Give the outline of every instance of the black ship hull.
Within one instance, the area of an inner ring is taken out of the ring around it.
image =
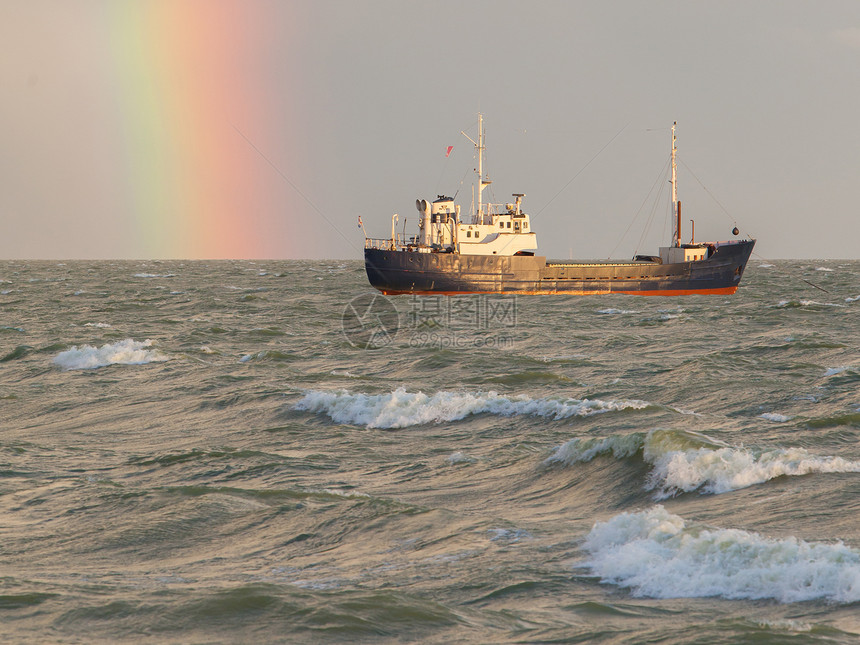
[[[365,248],[366,272],[371,285],[386,295],[405,294],[446,295],[488,293],[553,294],[589,295],[594,294],[673,295],[707,294],[731,294],[736,291],[756,240],[746,240],[716,243],[706,259],[688,262],[665,264],[652,260],[624,262],[547,262],[545,257],[525,255],[507,256],[468,255],[442,252],[425,253],[406,249],[389,250],[377,248]]]

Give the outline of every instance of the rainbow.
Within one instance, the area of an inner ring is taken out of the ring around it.
[[[278,39],[288,39],[290,27],[272,6],[254,3],[183,0],[157,0],[148,2],[107,3],[105,16],[113,55],[112,72],[120,122],[124,186],[118,187],[132,216],[139,245],[146,257],[187,258],[267,258],[301,255],[301,250],[285,233],[288,226],[285,200],[290,190],[248,141],[257,142],[287,176],[291,175],[285,147],[278,93],[283,79],[265,77],[272,64],[266,45]]]

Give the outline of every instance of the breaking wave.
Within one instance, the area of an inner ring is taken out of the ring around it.
[[[647,477],[645,489],[654,491],[654,498],[658,500],[698,490],[703,493],[718,494],[744,488],[784,476],[798,476],[816,473],[837,473],[860,472],[860,461],[850,461],[840,457],[814,455],[801,448],[780,448],[768,450],[755,450],[742,447],[733,447],[700,434],[674,430],[653,430],[647,433],[634,433],[601,438],[573,439],[558,447],[544,463],[570,465],[589,461],[598,456],[612,456],[617,459],[631,458],[641,452],[644,460],[653,466]]]
[[[721,597],[729,599],[772,599],[785,603],[824,599],[841,603],[860,602],[860,553],[842,544],[812,543],[794,538],[770,539],[753,532],[734,529],[712,529],[692,524],[658,506],[646,511],[620,514],[606,522],[597,522],[586,538],[583,547],[589,558],[583,564],[604,582],[631,589],[632,595],[659,598],[700,597]]]
[[[366,426],[368,428],[402,428],[417,425],[462,420],[468,416],[486,413],[501,416],[537,416],[558,420],[576,416],[583,416],[629,409],[641,410],[652,406],[648,402],[637,400],[615,401],[563,398],[531,398],[525,395],[509,396],[501,395],[494,391],[484,392],[463,392],[441,391],[431,395],[420,392],[408,392],[403,387],[387,394],[371,395],[346,391],[308,391],[294,407],[295,410],[328,415],[336,423]]]
[[[129,338],[116,343],[104,345],[98,348],[88,345],[76,346],[55,356],[53,361],[56,365],[65,370],[76,370],[93,369],[115,364],[132,365],[138,365],[169,360],[168,357],[154,349],[149,349],[152,345],[152,340],[138,341]]]

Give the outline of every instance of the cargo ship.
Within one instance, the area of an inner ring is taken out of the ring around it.
[[[660,247],[656,255],[636,255],[631,261],[549,261],[538,253],[537,240],[528,215],[522,209],[523,193],[514,193],[512,202],[504,204],[483,204],[482,191],[491,183],[483,174],[484,135],[483,118],[479,113],[477,141],[462,132],[475,145],[477,156],[477,205],[471,217],[461,218],[460,208],[451,197],[440,195],[433,202],[417,199],[418,234],[410,237],[396,234],[397,214],[392,217],[391,238],[374,239],[365,235],[365,267],[370,284],[386,295],[409,294],[434,295],[519,293],[524,294],[624,294],[654,296],[670,296],[700,294],[732,294],[736,292],[755,243],[754,239],[708,242],[681,242],[681,202],[677,199],[676,124],[672,126],[671,170],[673,234],[670,246]]]

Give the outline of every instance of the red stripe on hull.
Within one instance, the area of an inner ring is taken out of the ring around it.
[[[379,289],[383,295],[442,295],[446,296],[461,295],[479,295],[492,294],[515,295],[575,295],[579,296],[621,294],[627,295],[652,296],[712,295],[730,295],[736,293],[738,286],[707,289],[660,290],[640,291],[520,291],[397,291]]]

